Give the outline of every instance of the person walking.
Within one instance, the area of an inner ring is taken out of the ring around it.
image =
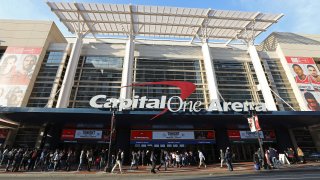
[[[116,161],[114,166],[111,171],[111,173],[113,173],[116,167],[119,166],[120,172],[121,173],[123,173],[122,169],[122,165],[123,159],[122,160],[123,156],[123,151],[120,149],[119,149],[117,154],[116,157]]]
[[[88,150],[86,154],[87,162],[87,170],[90,171],[91,171],[91,167],[93,162],[93,155],[92,150]]]
[[[301,163],[305,163],[304,156],[304,154],[301,148],[299,147],[297,147],[297,153],[299,160]]]
[[[198,149],[199,161],[199,167],[197,168],[200,168],[202,164],[203,166],[204,164],[205,169],[207,167],[204,161],[205,161],[205,157],[201,151],[199,150]]]
[[[155,169],[156,165],[156,156],[154,152],[155,151],[151,151],[150,157],[150,161],[152,166],[150,172],[155,174],[156,173]]]
[[[60,157],[61,159],[59,151],[57,149],[54,154],[54,166],[53,171],[56,171],[58,168],[60,161]]]
[[[141,152],[141,165],[144,166],[145,162],[145,152],[143,149]]]
[[[233,171],[232,159],[232,155],[231,151],[229,147],[227,147],[225,155],[226,165],[227,163],[228,169],[229,171]]]
[[[220,167],[223,168],[223,164],[225,160],[225,155],[222,149],[220,149],[220,158],[219,156],[220,162]]]
[[[166,152],[162,149],[161,148],[160,157],[160,164],[157,168],[157,169],[159,172],[161,167],[163,164],[166,172],[167,170],[166,155]]]
[[[255,152],[253,156],[253,158],[254,166],[255,170],[260,170],[260,159],[258,153],[260,152]]]
[[[82,149],[80,155],[79,159],[79,163],[77,171],[78,171],[82,170],[82,166],[84,162],[85,158],[85,153],[84,149]]]
[[[138,169],[138,160],[137,162],[138,156],[137,158],[138,154],[136,152],[132,151],[132,156],[130,170],[131,170],[133,166],[137,167],[135,168]]]

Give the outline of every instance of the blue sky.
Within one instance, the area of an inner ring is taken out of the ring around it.
[[[305,34],[320,34],[320,20],[318,19],[320,15],[320,0],[60,0],[59,2],[63,1],[68,2],[92,2],[101,3],[124,4],[154,5],[165,6],[185,7],[206,8],[228,10],[248,11],[255,12],[257,11],[265,13],[283,13],[285,16],[276,24],[266,32],[259,36],[256,43],[258,43],[271,33],[275,31],[282,32],[291,32]],[[51,20],[56,22],[60,29],[66,36],[71,36],[63,25],[50,10],[48,6],[46,5],[45,0],[0,0],[0,19],[20,19],[43,20]],[[53,1],[57,0],[50,0]]]

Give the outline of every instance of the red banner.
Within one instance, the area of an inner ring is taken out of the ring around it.
[[[314,62],[313,58],[309,57],[286,57],[287,62],[291,64],[314,64]]]
[[[131,133],[131,138],[129,139],[134,140],[152,140],[152,131],[150,130],[132,130]]]
[[[75,138],[75,134],[76,130],[74,129],[63,129],[62,132],[61,136],[61,140],[74,140]]]
[[[238,130],[228,130],[228,137],[231,139],[241,139],[240,135],[240,131]]]

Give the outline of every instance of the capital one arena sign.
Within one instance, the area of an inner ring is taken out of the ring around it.
[[[187,111],[192,112],[197,112],[202,111],[200,107],[204,104],[200,101],[193,102],[184,100],[187,98],[195,91],[196,87],[193,83],[189,82],[181,81],[163,81],[159,82],[151,82],[135,84],[129,86],[137,86],[160,85],[165,85],[178,87],[180,90],[180,96],[173,96],[169,97],[167,96],[163,96],[159,99],[149,99],[145,96],[134,96],[133,99],[109,98],[105,95],[97,95],[91,98],[90,102],[90,106],[94,108],[118,108],[119,112],[125,109],[129,109],[133,110],[138,108],[141,109],[162,109],[164,110],[153,118],[153,119],[163,114],[169,110],[171,112],[176,112],[180,111],[185,112]],[[221,103],[216,99],[211,100],[209,107],[205,110],[209,112],[216,111],[226,112],[231,110],[237,112],[247,111],[251,110],[260,111],[267,111],[266,107],[264,103],[244,102],[225,102]],[[178,101],[178,107],[176,106]],[[97,103],[102,102],[104,103]]]

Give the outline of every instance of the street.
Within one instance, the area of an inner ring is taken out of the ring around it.
[[[148,180],[167,179],[174,180],[178,180],[199,179],[203,180],[216,179],[236,179],[259,180],[270,179],[277,180],[298,179],[302,179],[306,180],[310,179],[320,179],[320,165],[314,165],[312,166],[306,166],[302,167],[276,170],[258,171],[240,171],[240,170],[231,172],[227,171],[221,172],[216,172],[207,169],[202,171],[190,172],[164,173],[160,172],[156,174],[144,173],[135,173],[127,172],[123,174],[112,174],[101,172],[74,172],[76,171],[68,172],[39,172],[11,173],[7,173],[1,172],[0,179],[28,179],[26,180],[43,179],[47,180],[54,179],[79,179],[77,180],[86,179],[100,180],[105,179],[116,179],[123,180],[121,179],[141,180],[139,179]]]

